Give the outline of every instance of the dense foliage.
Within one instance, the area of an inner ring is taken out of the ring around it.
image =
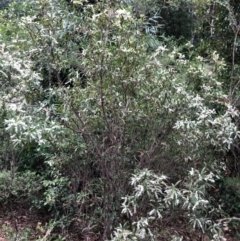
[[[224,240],[224,228],[239,217],[240,190],[239,139],[239,65],[238,50],[239,40],[238,5],[233,1],[202,0],[162,1],[112,1],[108,0],[90,1],[27,0],[9,4],[1,9],[0,44],[0,136],[2,143],[0,150],[0,203],[5,206],[13,213],[13,205],[17,203],[37,209],[49,216],[49,223],[42,229],[46,231],[38,240],[73,240],[79,238],[86,240],[92,235],[103,240],[183,240],[181,232],[171,232],[170,227],[180,223],[189,235],[193,235],[193,229],[209,236],[211,240]],[[237,230],[239,224],[231,228]]]

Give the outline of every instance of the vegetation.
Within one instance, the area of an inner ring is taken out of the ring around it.
[[[0,25],[0,136],[2,144],[0,150],[0,204],[7,210],[14,223],[13,227],[1,227],[11,240],[29,240],[34,230],[18,230],[14,206],[37,211],[47,219],[44,224],[38,221],[33,240],[109,240],[113,241],[134,240],[190,240],[207,238],[211,240],[225,240],[227,230],[233,238],[239,239],[240,188],[239,95],[239,6],[235,0],[140,0],[98,1],[76,0],[71,1],[55,0],[27,0],[1,4],[0,21],[5,24]]]

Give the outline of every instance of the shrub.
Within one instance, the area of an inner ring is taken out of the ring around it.
[[[216,51],[206,58],[201,56],[193,57],[194,50],[190,42],[178,48],[170,42],[166,43],[157,42],[158,46],[153,47],[152,51],[148,51],[148,39],[156,40],[144,32],[145,16],[134,16],[131,8],[105,1],[100,1],[93,5],[85,3],[79,12],[62,1],[47,0],[47,1],[28,1],[27,6],[32,6],[32,12],[17,16],[16,24],[19,28],[19,34],[13,43],[2,43],[0,75],[5,85],[1,90],[2,102],[8,109],[4,124],[12,143],[17,148],[34,146],[45,163],[47,173],[43,181],[45,198],[42,204],[49,206],[57,219],[67,216],[66,223],[70,224],[74,220],[80,220],[82,230],[90,230],[94,228],[101,231],[103,239],[107,239],[121,219],[120,214],[121,198],[132,194],[128,180],[136,170],[144,170],[134,177],[144,176],[141,185],[125,203],[131,205],[130,198],[138,202],[138,195],[151,205],[160,205],[150,211],[148,205],[144,206],[143,214],[139,212],[134,221],[135,229],[129,231],[131,237],[149,235],[155,231],[148,230],[148,211],[153,222],[162,209],[175,215],[175,208],[190,216],[194,227],[204,230],[216,227],[209,225],[206,213],[209,208],[206,190],[208,183],[215,177],[206,173],[204,167],[220,170],[220,155],[228,150],[239,135],[237,128],[232,118],[240,114],[229,102],[224,101],[227,97],[218,78],[218,71],[224,69],[225,64]],[[67,78],[72,85],[62,85],[62,70],[69,70]],[[157,175],[162,172],[169,175],[168,182]],[[56,75],[59,84],[52,84],[52,72]],[[148,169],[154,170],[156,174],[150,173]],[[187,54],[183,53],[182,49],[188,50]],[[44,70],[50,75],[48,80]],[[86,81],[82,86],[83,75]],[[184,187],[179,187],[182,180]]]

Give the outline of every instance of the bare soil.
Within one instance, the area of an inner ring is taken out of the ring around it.
[[[24,207],[15,205],[12,211],[5,207],[0,207],[0,241],[8,241],[17,240],[15,235],[24,236],[25,238],[24,240],[34,241],[39,240],[45,240],[47,231],[44,228],[46,223],[50,220],[50,216],[42,213],[37,210],[32,210],[28,207]],[[184,237],[183,241],[210,241],[210,238],[206,235],[204,235],[199,232],[190,232],[186,231],[184,224],[176,221],[174,224],[165,222],[165,224],[162,230],[166,230],[168,234],[164,235],[164,232],[159,235],[160,236],[159,241],[168,241],[171,234],[177,233]],[[68,241],[96,241],[102,239],[93,234],[84,236],[79,233],[79,235],[75,235],[80,231],[76,229],[70,231],[64,235]],[[233,238],[231,232],[226,232],[225,237],[227,241],[240,241]],[[57,232],[61,233],[59,230],[56,230],[56,234]],[[70,233],[75,233],[74,237]]]

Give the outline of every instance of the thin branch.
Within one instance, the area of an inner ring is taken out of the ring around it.
[[[235,55],[237,43],[237,39],[239,34],[240,29],[240,25],[237,20],[232,7],[228,1],[228,3],[226,7],[228,9],[230,18],[230,22],[232,29],[234,33],[234,38],[232,52],[232,65],[231,76],[230,91],[230,95],[231,99],[232,99],[234,92],[240,83],[240,80],[234,87],[234,80],[235,62]]]
[[[236,30],[234,38],[232,53],[232,63],[231,78],[230,93],[231,98],[235,90],[238,86],[240,83],[240,81],[238,81],[238,83],[233,87],[234,82],[234,78],[235,62],[235,55],[237,43],[237,39],[239,34],[240,29],[240,25],[238,25],[237,27],[236,25]]]
[[[240,218],[234,217],[230,217],[232,218],[226,218],[218,219],[217,221],[218,223],[225,222],[230,223],[228,222],[235,221],[239,221],[240,223]]]

